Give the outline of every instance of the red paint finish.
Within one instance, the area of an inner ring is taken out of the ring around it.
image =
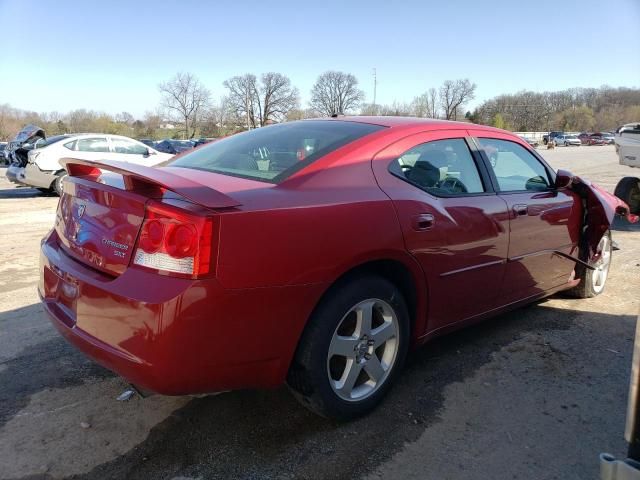
[[[414,146],[439,139],[460,138],[473,145],[472,136],[506,138],[529,148],[525,142],[503,131],[460,123],[396,118],[356,117],[345,120],[378,124],[387,127],[323,156],[278,185],[178,167],[149,168],[112,163],[100,164],[67,160],[70,175],[59,205],[55,227],[42,242],[39,290],[45,309],[60,332],[83,352],[142,388],[166,394],[201,393],[252,387],[272,387],[282,383],[308,318],[329,287],[344,274],[369,262],[390,261],[406,270],[414,288],[413,343],[518,303],[568,287],[574,263],[555,254],[554,250],[576,256],[582,220],[581,193],[567,189],[501,195],[488,183],[486,194],[438,198],[389,173],[389,164]],[[213,225],[211,268],[189,278],[136,266],[134,256],[150,199],[202,217]],[[613,204],[597,187],[587,186],[587,199],[595,230],[601,231],[624,206]],[[123,176],[120,188],[109,185],[107,170]],[[473,152],[479,168],[488,168],[479,151]],[[513,206],[526,204],[526,214],[515,215]],[[96,166],[104,173],[95,178]]]

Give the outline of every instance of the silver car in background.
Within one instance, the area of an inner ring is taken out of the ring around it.
[[[581,141],[576,135],[562,134],[557,136],[553,140],[556,145],[571,146],[581,146]]]

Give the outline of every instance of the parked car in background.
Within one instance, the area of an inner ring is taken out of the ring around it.
[[[543,135],[543,141],[544,145],[547,145],[550,140],[554,140],[558,135],[562,135],[565,133],[561,131],[553,131],[548,134]]]
[[[194,146],[194,148],[211,142],[216,140],[216,138],[198,138],[200,139],[193,140]]]
[[[565,134],[561,134],[554,137],[553,140],[556,145],[571,146],[581,146],[581,140],[575,135]]]
[[[0,165],[4,165],[8,163],[5,157],[5,151],[8,145],[8,143],[6,142],[0,142]]]
[[[578,139],[580,140],[582,145],[588,145],[589,143],[590,138],[591,134],[586,132],[583,132],[578,135]]]
[[[282,123],[231,136],[189,152],[161,167],[82,160],[64,161],[69,174],[59,203],[56,223],[41,244],[39,295],[54,325],[74,346],[143,390],[175,395],[278,386],[286,381],[302,404],[323,416],[348,420],[374,409],[400,374],[408,349],[453,329],[567,289],[580,298],[596,296],[605,288],[612,252],[609,228],[615,213],[626,214],[626,205],[608,192],[565,171],[555,172],[532,147],[511,132],[465,123],[393,117],[343,117]]]
[[[537,140],[523,136],[520,136],[520,138],[521,138],[531,146],[534,148],[536,148],[539,146],[539,142]]]
[[[604,138],[602,134],[598,133],[594,133],[589,136],[589,137],[587,145],[594,146],[608,145],[608,140]]]
[[[623,125],[616,130],[615,143],[616,151],[619,157],[619,163],[626,166],[640,168],[640,122]],[[615,189],[615,195],[627,203],[633,213],[640,215],[640,176],[628,176],[621,179],[618,183]]]
[[[44,190],[49,190],[60,195],[63,188],[63,180],[67,173],[59,161],[64,158],[74,158],[88,160],[114,160],[148,166],[152,166],[170,159],[172,155],[159,152],[131,138],[116,135],[98,134],[83,134],[79,135],[62,135],[50,137],[29,152],[27,165],[18,174],[18,181],[23,184],[35,187]]]
[[[602,135],[602,138],[606,140],[607,144],[615,144],[615,134],[610,132],[604,132],[600,135]]]
[[[28,153],[37,143],[46,140],[46,135],[44,129],[33,124],[29,124],[24,127],[8,145],[5,149],[5,157],[8,158],[9,166],[5,174],[8,180],[14,183],[21,184],[18,178],[19,174],[23,172],[23,170],[27,163]]]
[[[140,139],[139,141],[144,144],[150,147],[155,148],[155,147],[158,142],[154,140],[150,139]]]
[[[155,147],[158,151],[175,155],[186,151],[194,148],[194,142],[187,140],[182,140],[166,139],[157,143]]]

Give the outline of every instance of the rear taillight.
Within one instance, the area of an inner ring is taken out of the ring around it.
[[[180,209],[153,202],[146,206],[145,216],[138,239],[133,259],[135,265],[161,272],[194,277],[205,275],[209,273],[211,269],[213,245],[213,222],[211,218],[194,215]]]

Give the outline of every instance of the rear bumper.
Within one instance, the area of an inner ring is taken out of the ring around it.
[[[277,386],[283,382],[304,324],[325,286],[312,285],[234,290],[225,289],[215,280],[191,280],[164,276],[131,267],[116,279],[94,271],[67,256],[58,246],[56,232],[52,231],[43,241],[40,259],[41,276],[38,289],[45,309],[53,324],[68,341],[98,363],[120,375],[130,382],[146,390],[169,395],[206,393],[244,388],[263,388]]]

